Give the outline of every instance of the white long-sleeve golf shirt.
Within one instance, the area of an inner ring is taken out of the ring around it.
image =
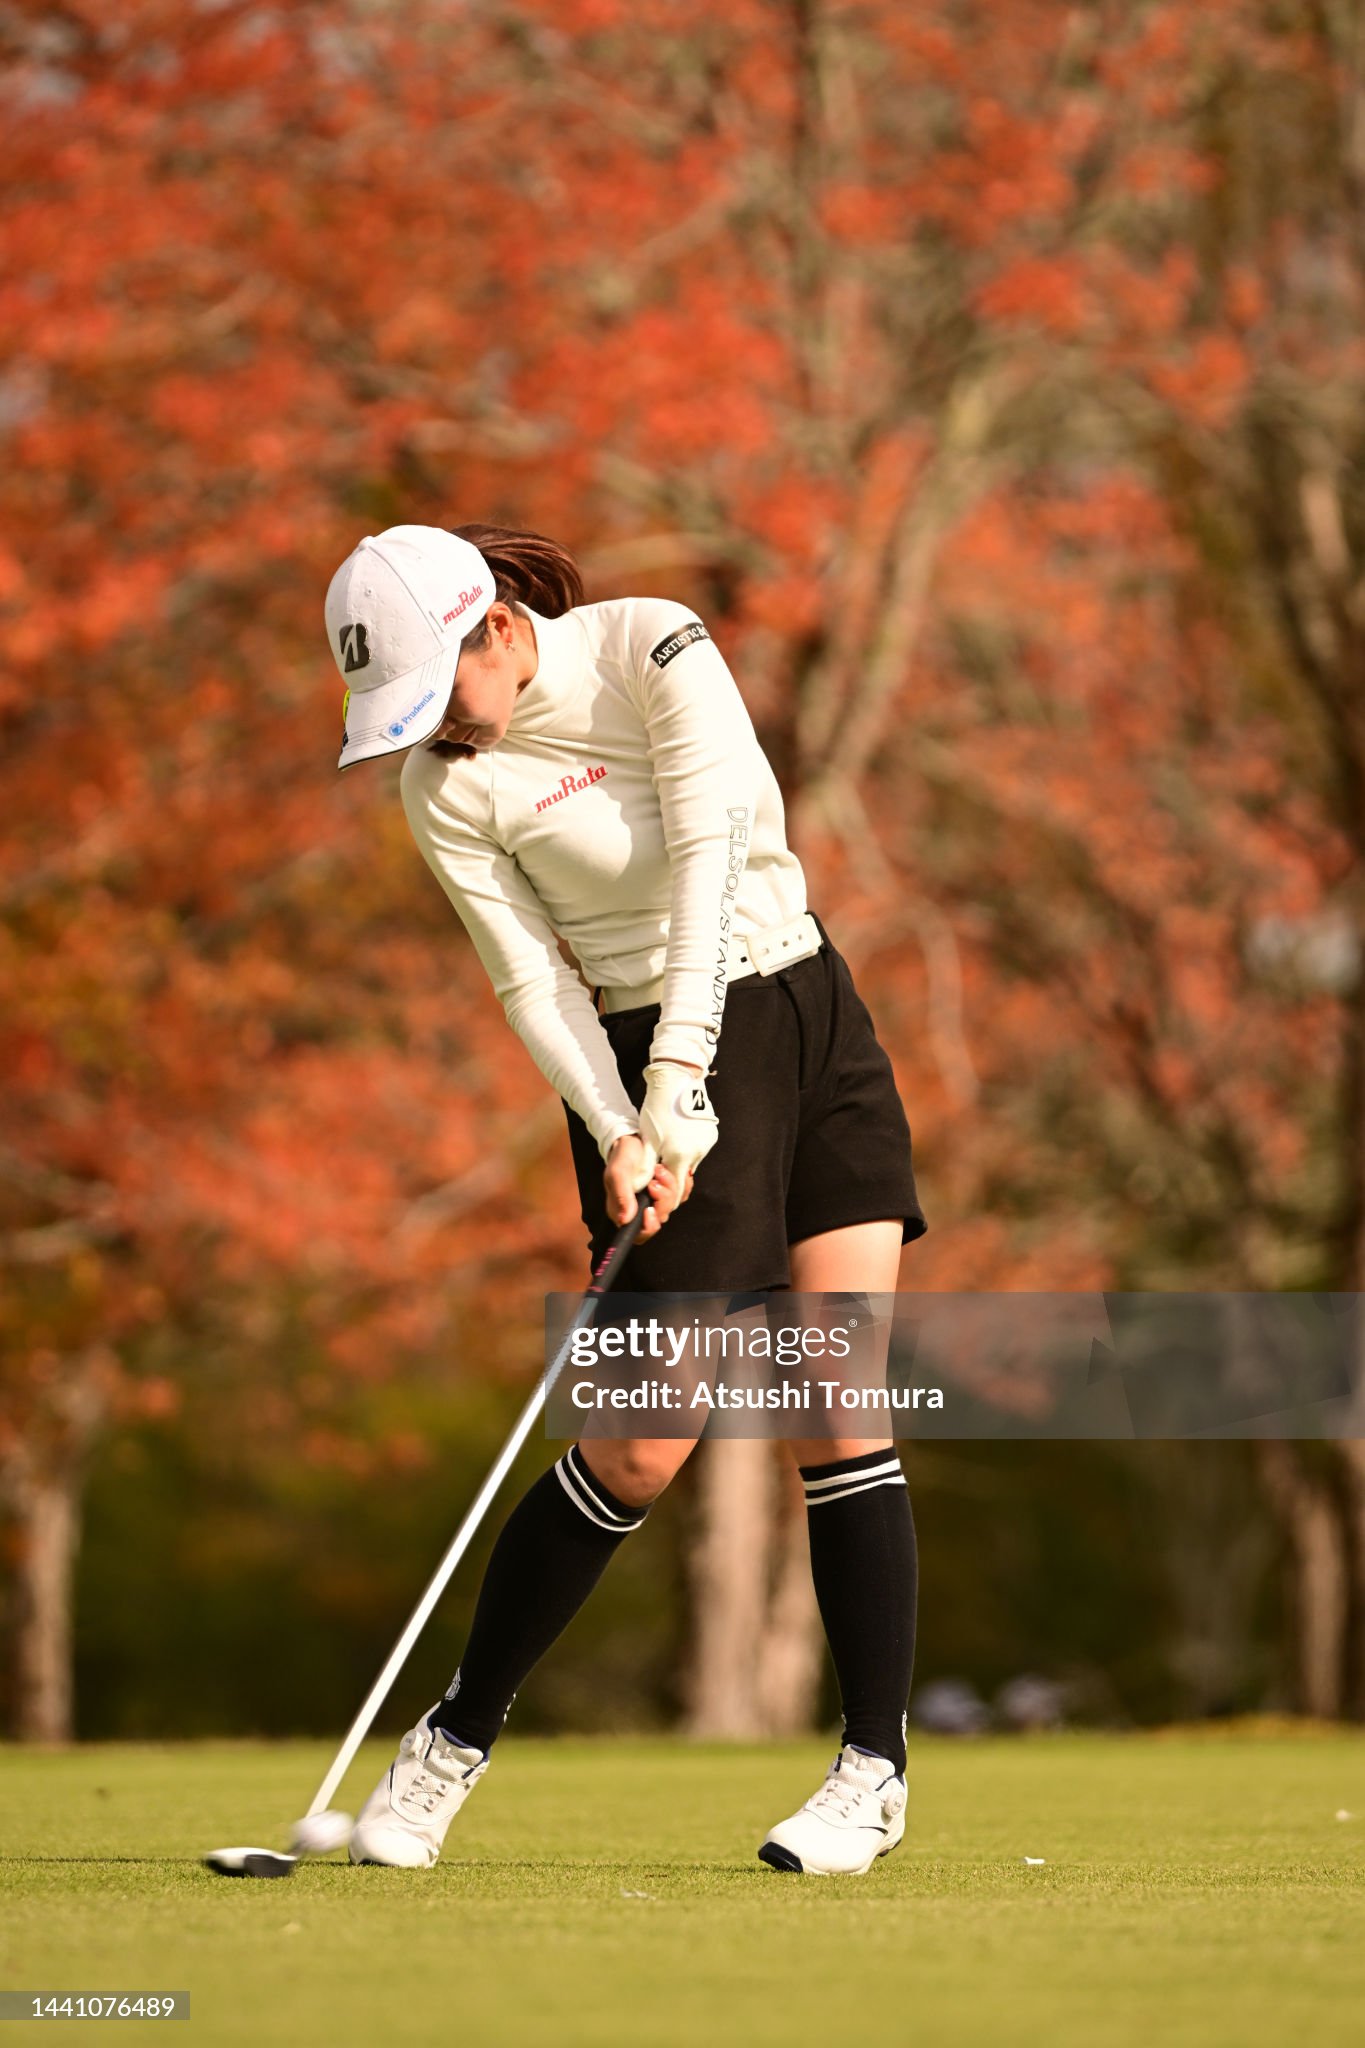
[[[582,1117],[605,1155],[617,1138],[640,1127],[588,991],[562,959],[555,935],[563,936],[590,985],[629,991],[665,977],[651,1055],[709,1068],[721,1027],[730,941],[789,921],[807,908],[803,870],[786,845],[782,797],[729,669],[695,613],[672,601],[638,597],[580,607],[552,620],[531,612],[538,650],[537,672],[520,693],[507,733],[491,750],[449,761],[420,746],[409,751],[400,781],[405,810],[416,841],[463,921],[510,1022],[551,1084]]]

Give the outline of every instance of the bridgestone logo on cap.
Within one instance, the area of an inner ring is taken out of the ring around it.
[[[344,662],[344,673],[352,673],[369,665],[370,655],[366,627],[362,622],[343,626],[339,636],[339,643]]]
[[[690,644],[710,638],[707,628],[701,622],[693,622],[663,640],[652,650],[650,658],[660,669],[664,667]]]

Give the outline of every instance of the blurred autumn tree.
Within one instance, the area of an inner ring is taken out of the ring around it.
[[[1286,1163],[1305,1163],[1305,1138],[1319,1136],[1325,1169],[1315,1180],[1271,1175],[1274,1156],[1222,1141],[1241,1230],[1237,1261],[1246,1285],[1277,1285],[1287,1241],[1302,1246],[1293,1267],[1355,1292],[1365,1289],[1365,369],[1365,17],[1353,0],[1309,0],[1289,6],[1239,5],[1212,39],[1198,17],[1165,26],[1150,67],[1171,141],[1198,173],[1187,223],[1152,222],[1146,264],[1164,277],[1159,332],[1123,316],[1108,326],[1101,389],[1157,483],[1190,563],[1182,584],[1209,651],[1245,677],[1244,714],[1279,726],[1281,783],[1244,784],[1265,840],[1264,883],[1239,903],[1234,938],[1250,979],[1317,1026],[1297,1042],[1305,1082],[1285,1089],[1298,1139]],[[1311,1712],[1365,1714],[1365,1412],[1356,1437],[1328,1447],[1265,1443],[1262,1476],[1291,1541],[1295,1564],[1300,1702]],[[1296,1040],[1283,1035],[1259,1055],[1258,1085],[1276,1081]],[[1243,1127],[1263,1124],[1261,1106],[1243,1090]],[[1224,1085],[1212,1098],[1235,1110]]]
[[[82,1472],[108,1418],[171,1409],[201,1344],[241,1364],[222,1429],[296,1437],[302,1458],[353,1459],[347,1390],[441,1353],[459,1331],[466,1372],[525,1371],[538,1291],[574,1280],[576,1235],[556,1119],[405,842],[389,769],[336,781],[337,689],[320,643],[320,592],[358,533],[396,520],[489,517],[557,532],[581,550],[596,593],[665,588],[711,617],[786,786],[796,843],[899,1063],[933,1224],[913,1276],[932,1287],[1359,1286],[1362,1092],[1356,631],[1359,173],[1348,9],[1302,5],[829,4],[765,0],[679,10],[665,0],[373,5],[7,4],[1,7],[11,194],[0,228],[3,806],[3,1335],[0,1488],[15,1528],[23,1732],[68,1726],[66,1599]],[[805,1722],[819,1671],[800,1512],[759,1446],[724,1445],[701,1465],[693,1726],[738,1732]],[[1336,1671],[1361,1604],[1365,1526],[1334,1511]],[[1301,1554],[1315,1464],[1266,1471]],[[1297,972],[1308,937],[1345,932],[1329,976]],[[725,1646],[747,1616],[759,1647],[738,1672]]]
[[[343,319],[351,289],[316,225],[329,207],[344,221],[337,136],[365,126],[366,94],[352,108],[343,52],[332,96],[316,97],[308,68],[329,27],[324,8],[264,22],[252,9],[7,10],[12,203],[3,223],[7,433],[0,580],[5,616],[2,866],[5,1098],[0,1136],[4,1269],[0,1493],[13,1525],[18,1731],[54,1737],[69,1726],[69,1577],[82,1473],[105,1421],[173,1406],[175,1381],[136,1367],[169,1324],[188,1371],[198,1346],[236,1336],[238,1426],[291,1434],[301,1457],[336,1455],[325,1387],[292,1384],[277,1335],[286,1325],[320,1341],[343,1386],[448,1341],[456,1295],[471,1311],[512,1265],[534,1291],[571,1271],[564,1190],[530,1173],[556,1120],[504,1043],[438,906],[421,888],[391,787],[336,785],[339,698],[319,664],[318,593],[396,464],[403,408],[365,402],[364,368],[386,345],[362,326],[350,345]],[[392,315],[406,258],[395,247],[375,322]],[[480,1363],[498,1370],[498,1340],[488,1338]],[[534,1342],[533,1292],[519,1331]]]
[[[1033,475],[1031,535],[1015,532],[1013,555],[1037,548],[1030,590],[985,655],[995,670],[1035,651],[1049,606],[1072,644],[1058,654],[1058,679],[1074,664],[1079,608],[1112,591],[1106,657],[1121,660],[1127,707],[1100,756],[1064,764],[1083,814],[1077,834],[1066,802],[1047,801],[1046,837],[1086,847],[1078,898],[1095,939],[1082,986],[1054,887],[1007,913],[1020,956],[1053,998],[1068,981],[1094,1030],[1090,1078],[1118,1069],[1140,1117],[1083,1118],[1082,1170],[1092,1186],[1127,1168],[1181,1265],[1196,1257],[1209,1285],[1365,1285],[1365,528],[1361,318],[1365,305],[1365,38],[1358,6],[1239,3],[1216,11],[1171,6],[1134,10],[1121,36],[1101,10],[1073,21],[1069,64],[1107,94],[1111,111],[1087,164],[1088,226],[989,295],[1067,406],[1071,490]],[[1300,1703],[1317,1714],[1365,1713],[1365,1445],[1350,1439],[1334,1447],[1263,1444],[1261,1473],[1294,1555]],[[1126,469],[1128,537],[1104,500]],[[978,584],[961,609],[975,623],[983,613]],[[1054,768],[1030,754],[1045,788]],[[1105,670],[1088,656],[1090,690]]]

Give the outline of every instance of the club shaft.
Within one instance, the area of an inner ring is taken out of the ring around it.
[[[620,1230],[600,1265],[555,1355],[527,1401],[507,1441],[481,1487],[352,1724],[308,1810],[309,1818],[327,1809],[401,1669],[543,1409],[548,1394],[570,1354],[575,1335],[595,1317],[601,1297],[609,1290],[642,1225],[646,1203],[641,1197],[635,1217]]]

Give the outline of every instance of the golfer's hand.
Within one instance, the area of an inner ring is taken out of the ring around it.
[[[718,1142],[718,1119],[706,1089],[706,1076],[696,1068],[672,1061],[652,1062],[644,1067],[645,1095],[640,1111],[640,1132],[650,1167],[658,1159],[679,1182],[689,1179]]]
[[[617,1140],[610,1152],[604,1174],[607,1214],[618,1227],[634,1218],[637,1205],[636,1189],[645,1185],[647,1155],[643,1142],[638,1136],[628,1135]],[[655,1165],[647,1183],[652,1202],[641,1227],[639,1241],[646,1241],[660,1230],[669,1215],[692,1192],[693,1178],[690,1172],[680,1196],[675,1175],[660,1163]]]

